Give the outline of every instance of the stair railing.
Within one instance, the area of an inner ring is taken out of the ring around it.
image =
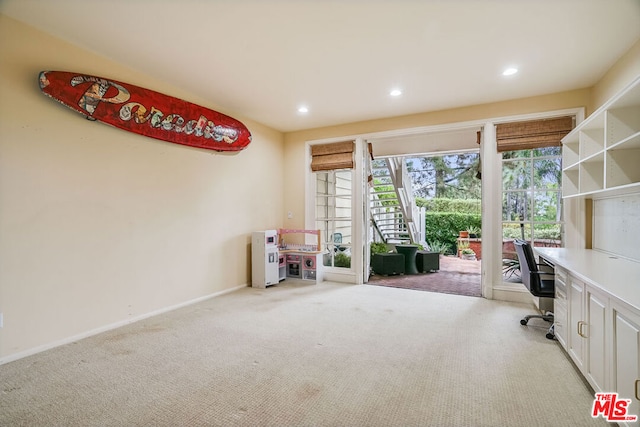
[[[420,235],[416,222],[419,218],[418,212],[413,195],[411,179],[408,173],[407,165],[403,158],[385,159],[389,169],[391,178],[397,195],[400,207],[407,229],[411,243],[418,243],[420,240]]]

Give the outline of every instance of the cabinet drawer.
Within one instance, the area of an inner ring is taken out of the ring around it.
[[[555,291],[556,295],[555,297],[556,299],[560,299],[566,302],[567,298],[567,288],[566,283],[561,280],[558,280],[558,276],[556,276],[555,281]]]
[[[555,269],[555,280],[556,296],[553,302],[553,316],[554,330],[556,338],[562,347],[567,350],[567,344],[569,336],[568,327],[569,329],[569,312],[567,308],[567,272],[561,268],[557,267]]]
[[[568,314],[567,309],[566,302],[561,302],[556,299],[554,302],[554,330],[556,338],[565,350],[567,349],[567,330]]]
[[[555,280],[558,281],[563,282],[561,283],[566,284],[567,280],[567,272],[564,270],[560,268],[556,267],[555,270]]]

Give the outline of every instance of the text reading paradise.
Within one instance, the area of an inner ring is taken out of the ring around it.
[[[148,123],[151,127],[194,136],[231,144],[237,140],[239,136],[237,130],[215,124],[202,114],[197,120],[190,120],[185,123],[185,119],[178,114],[172,113],[165,116],[163,112],[152,106],[150,112],[143,104],[136,102],[129,102],[130,94],[126,88],[114,82],[90,76],[76,76],[70,81],[73,87],[86,82],[93,83],[82,96],[78,102],[79,106],[92,116],[100,102],[115,104],[123,104],[119,111],[120,120],[127,121],[133,119],[138,124]],[[110,87],[117,88],[118,92],[115,96],[107,98],[104,97]]]

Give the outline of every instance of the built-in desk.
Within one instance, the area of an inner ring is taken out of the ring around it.
[[[556,336],[575,364],[596,392],[617,392],[620,400],[629,398],[628,414],[640,416],[640,263],[592,250],[535,247],[541,261],[553,264],[555,271],[556,295],[554,306],[554,320]],[[619,422],[621,426],[638,424]]]
[[[538,255],[552,264],[563,268],[579,279],[590,283],[594,286],[624,302],[640,310],[640,263],[617,257],[601,252],[593,250],[535,247],[535,251]]]

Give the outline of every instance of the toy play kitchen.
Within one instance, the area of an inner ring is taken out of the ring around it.
[[[316,284],[322,280],[322,256],[319,230],[306,230],[281,229],[253,232],[252,237],[252,287],[265,288],[288,278],[293,279],[298,279]],[[317,236],[316,244],[298,244],[286,243],[286,234],[312,234]]]

